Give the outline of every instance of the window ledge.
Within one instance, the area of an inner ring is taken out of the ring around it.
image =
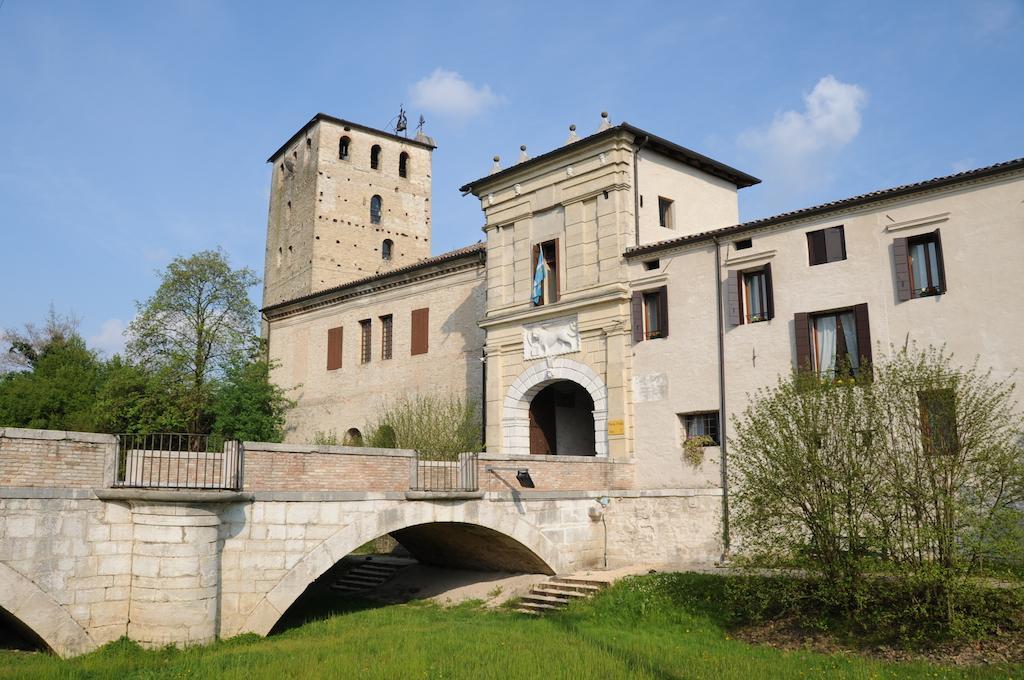
[[[885,226],[885,231],[889,233],[935,224],[948,221],[951,214],[950,211],[929,216],[891,223]]]
[[[755,261],[763,259],[769,259],[775,256],[778,250],[768,250],[758,252],[735,256],[728,258],[724,261],[724,264],[729,265],[737,264]]]

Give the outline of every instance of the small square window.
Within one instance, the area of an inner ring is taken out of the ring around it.
[[[741,250],[748,249],[752,247],[752,239],[750,238],[735,241],[734,246],[736,250]]]
[[[809,264],[813,266],[847,259],[846,258],[845,237],[843,225],[819,230],[807,233]]]
[[[670,199],[662,197],[659,197],[658,201],[659,207],[659,225],[665,228],[674,229],[673,208],[674,202]]]
[[[711,443],[704,444],[707,446],[720,446],[719,429],[719,415],[717,411],[677,414],[684,431],[684,437],[688,440],[700,437],[708,437]]]
[[[656,270],[660,268],[660,260],[658,259],[643,261],[644,269],[648,271]]]

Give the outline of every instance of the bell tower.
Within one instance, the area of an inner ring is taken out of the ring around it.
[[[434,141],[419,131],[413,139],[336,118],[320,113],[313,118],[268,159],[272,172],[266,246],[263,307],[317,292],[409,264],[430,256],[431,224],[431,163]]]

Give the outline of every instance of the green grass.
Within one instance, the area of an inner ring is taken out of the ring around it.
[[[315,593],[288,617],[294,626],[265,640],[251,634],[199,648],[144,651],[128,641],[115,642],[91,654],[65,661],[43,654],[0,653],[0,678],[294,678],[470,678],[474,679],[557,678],[949,678],[1024,678],[1024,665],[959,670],[922,664],[892,664],[851,656],[779,651],[732,640],[723,623],[722,577],[687,574],[673,574],[628,579],[589,602],[580,603],[560,614],[537,619],[507,611],[484,611],[475,603],[447,609],[424,603],[375,607],[365,603],[352,603],[344,610],[323,608],[325,598]]]

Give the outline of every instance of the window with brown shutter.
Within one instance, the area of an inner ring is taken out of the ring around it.
[[[730,272],[728,289],[729,297],[728,319],[732,325],[747,324],[770,320],[774,317],[774,306],[770,263],[761,267],[739,272]]]
[[[411,355],[416,355],[427,354],[429,347],[429,308],[413,309],[411,315]]]
[[[858,374],[862,366],[871,362],[872,354],[867,304],[859,304],[851,308],[797,314],[794,321],[797,359],[798,368],[813,370],[824,375],[842,377],[841,371],[851,374]]]
[[[740,307],[740,296],[739,271],[729,271],[726,286],[726,317],[729,324],[735,326],[741,324]]]
[[[328,329],[327,348],[327,370],[335,370],[342,367],[342,350],[343,330],[342,326]]]
[[[894,239],[893,248],[897,298],[900,302],[913,298],[928,297],[943,294],[946,290],[946,284],[941,243],[939,229],[935,231],[911,237]]]
[[[641,291],[634,293],[632,302],[633,330],[634,342],[652,339],[668,337],[668,320],[667,287],[663,286],[657,289],[646,291]]]
[[[798,371],[811,370],[813,367],[811,359],[811,339],[808,313],[797,313],[794,317],[794,330],[796,354],[796,364]]]
[[[846,259],[845,238],[843,225],[829,228],[808,232],[807,237],[809,260],[810,265],[818,265]]]

